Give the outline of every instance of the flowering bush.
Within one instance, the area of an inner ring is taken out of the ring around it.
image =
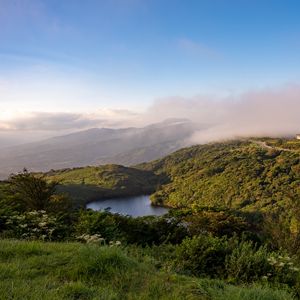
[[[92,234],[94,235],[87,234],[83,234],[75,238],[80,242],[89,243],[87,244],[91,243],[103,245],[106,245],[106,240],[103,238],[102,238],[100,234]],[[110,241],[109,244],[110,247],[119,246],[121,245],[121,242],[119,241]]]
[[[6,225],[10,230],[11,235],[16,238],[35,240],[45,240],[52,241],[55,233],[60,225],[58,221],[55,216],[50,216],[43,210],[38,211],[34,211],[26,212],[20,215],[13,215],[9,217],[6,221]]]
[[[295,260],[289,256],[287,255],[273,254],[268,258],[268,262],[271,267],[271,271],[262,278],[265,280],[286,283],[292,285],[297,281],[297,278],[299,274],[300,268],[296,266]]]
[[[82,234],[82,235],[77,237],[76,239],[82,242],[87,243],[92,243],[101,244],[105,245],[105,239],[100,236],[102,235],[98,234],[94,234],[92,235],[86,234]]]
[[[122,242],[121,244],[121,241],[110,241],[109,243],[110,247],[111,247],[118,246],[116,247],[121,246]]]

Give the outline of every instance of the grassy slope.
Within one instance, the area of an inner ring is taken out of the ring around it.
[[[153,171],[157,174],[165,174],[170,177],[171,182],[165,185],[151,197],[154,203],[163,204],[174,207],[181,207],[197,205],[210,206],[225,206],[234,208],[267,210],[289,205],[300,198],[300,158],[299,154],[300,142],[295,141],[291,142],[285,141],[281,147],[292,144],[296,150],[292,152],[266,148],[250,141],[231,141],[233,142],[210,144],[182,149],[160,160],[140,165],[140,168]],[[268,143],[277,143],[277,141],[268,139]]]
[[[171,273],[160,272],[154,268],[148,257],[134,257],[128,254],[126,249],[103,247],[92,245],[85,245],[74,243],[49,243],[0,240],[0,299],[40,300],[57,299],[194,299],[229,299],[233,300],[238,299],[250,300],[254,299],[271,300],[288,300],[293,298],[285,292],[257,286],[247,287],[235,287],[219,281],[179,276]]]
[[[154,192],[158,183],[158,177],[154,175],[151,171],[146,171],[133,168],[125,167],[118,165],[104,165],[104,166],[69,169],[54,171],[46,173],[47,179],[61,182],[60,191],[66,192],[78,203],[83,204],[91,200],[115,197],[148,194]]]

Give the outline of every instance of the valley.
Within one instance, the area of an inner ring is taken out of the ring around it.
[[[300,258],[299,253],[300,230],[299,207],[300,183],[300,142],[295,140],[266,138],[236,140],[186,147],[157,160],[128,167],[115,164],[70,168],[31,173],[26,171],[12,176],[7,180],[0,183],[0,256],[1,280],[0,287],[4,296],[23,300],[25,294],[32,299],[40,299],[41,294],[47,294],[46,299],[91,299],[102,297],[106,299],[120,299],[121,295],[127,299],[252,299],[278,300],[299,299]],[[9,288],[13,279],[14,289]]]

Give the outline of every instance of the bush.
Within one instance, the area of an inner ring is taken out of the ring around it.
[[[62,223],[55,217],[47,214],[46,211],[41,210],[39,211],[34,211],[26,212],[22,214],[15,214],[8,217],[6,221],[6,235],[10,237],[22,239],[51,241],[54,240],[61,240],[65,238],[68,234],[68,230],[67,225]]]
[[[243,241],[239,243],[236,241],[234,241],[233,249],[231,253],[226,257],[225,264],[225,271],[227,276],[230,281],[239,282],[249,282],[259,280],[264,276],[271,272],[271,267],[268,262],[268,258],[269,254],[266,247],[259,247],[257,250],[254,244],[248,241]]]
[[[191,238],[186,238],[178,248],[177,247],[176,258],[174,264],[177,271],[198,276],[219,277],[224,271],[224,267],[225,259],[229,252],[228,241],[224,238],[220,238],[214,237],[210,235],[202,235]]]
[[[286,254],[282,254],[274,253],[269,256],[268,261],[268,262],[272,269],[271,270],[266,278],[269,281],[277,283],[282,283],[286,284],[290,286],[297,286],[298,284],[298,290],[300,293],[299,284],[299,274],[300,268],[299,268],[296,260]]]
[[[94,235],[95,234],[100,234],[105,239],[110,241],[115,240],[120,240],[125,243],[130,244],[136,244],[144,246],[154,244],[158,245],[164,243],[171,243],[175,244],[180,243],[187,234],[187,229],[174,218],[160,217],[153,216],[134,218],[116,214],[112,214],[107,211],[97,212],[89,210],[80,212],[79,219],[76,228],[77,235],[88,234]]]
[[[78,221],[76,225],[76,233],[78,236],[84,234],[94,235],[95,234],[100,234],[104,239],[109,240],[119,239],[122,237],[121,233],[119,229],[118,220],[117,216],[105,211],[103,212],[97,212],[89,210],[82,210],[79,214]]]
[[[186,238],[181,245],[176,246],[176,256],[173,262],[172,266],[178,272],[201,277],[206,277],[222,279],[232,283],[248,283],[261,282],[291,289],[298,295],[300,295],[300,284],[299,286],[300,270],[296,260],[284,254],[280,255],[280,253],[270,252],[266,246],[258,246],[250,241],[240,240],[235,237],[228,239],[224,237],[221,238],[210,235],[199,235],[192,238]]]

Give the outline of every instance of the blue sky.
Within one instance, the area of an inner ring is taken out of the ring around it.
[[[26,111],[61,112],[85,111],[90,112],[97,109],[115,108],[134,110],[142,110],[149,106],[155,99],[177,96],[186,97],[202,94],[228,95],[266,88],[274,88],[291,83],[297,84],[300,80],[300,2],[296,0],[87,0],[0,0],[0,112],[0,119],[9,118]]]

